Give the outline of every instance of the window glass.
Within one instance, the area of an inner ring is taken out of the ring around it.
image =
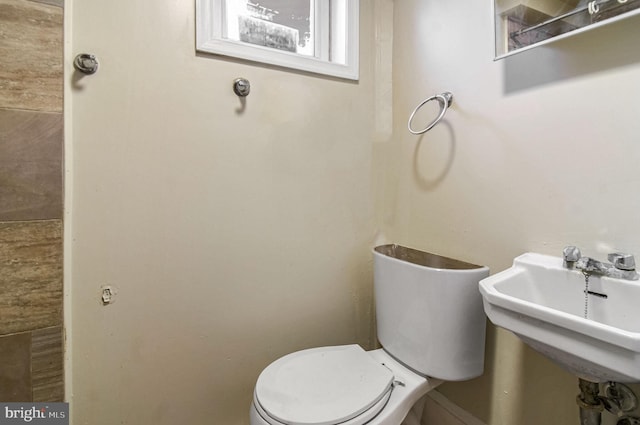
[[[230,39],[291,52],[308,56],[314,56],[314,38],[311,30],[313,18],[312,7],[313,0],[226,0],[226,37]]]

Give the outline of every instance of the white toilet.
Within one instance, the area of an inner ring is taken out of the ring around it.
[[[275,361],[264,369],[257,380],[250,412],[251,425],[394,425],[418,423],[425,394],[444,381],[466,380],[482,375],[484,366],[485,318],[477,282],[490,274],[487,268],[396,245],[385,245],[374,248],[374,284],[378,338],[383,348],[367,352],[357,345],[335,346],[308,349],[289,354]]]

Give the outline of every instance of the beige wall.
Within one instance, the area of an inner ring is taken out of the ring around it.
[[[70,187],[66,206],[73,215],[66,252],[72,256],[69,277],[72,379],[68,383],[75,423],[246,424],[252,388],[260,369],[282,354],[309,346],[357,342],[372,347],[370,248],[374,240],[390,240],[502,270],[521,252],[534,251],[558,255],[564,245],[577,243],[587,255],[602,257],[610,248],[640,253],[636,191],[640,183],[637,109],[640,105],[640,55],[632,42],[640,36],[638,18],[494,63],[490,4],[475,1],[441,2],[416,0],[361,2],[361,79],[359,84],[194,54],[193,2],[106,2],[74,0],[67,32],[73,53],[94,52],[102,62],[98,74],[80,79],[69,71],[67,112],[72,126],[67,129]],[[576,379],[526,348],[509,333],[488,328],[487,373],[476,381],[444,385],[442,393],[489,425],[577,424]],[[455,96],[445,122],[421,138],[409,135],[404,126],[413,107],[426,96],[449,89]],[[252,81],[252,93],[242,114],[230,83],[240,75]],[[100,305],[100,286],[109,284],[118,290],[113,306]],[[394,20],[393,86],[390,78],[391,16]]]
[[[255,379],[267,364],[287,352],[314,346],[357,342],[368,348],[373,345],[370,251],[374,234],[373,140],[382,143],[391,131],[390,109],[374,107],[385,96],[390,107],[390,61],[377,64],[376,37],[390,50],[391,14],[379,13],[386,0],[362,5],[360,79],[358,83],[194,54],[194,1],[113,1],[84,0],[71,2],[72,20],[67,32],[72,40],[71,56],[81,52],[95,53],[101,63],[97,75],[83,77],[73,73],[68,56],[71,166],[69,208],[73,218],[67,248],[72,257],[67,287],[71,295],[71,402],[75,424],[246,424]],[[247,77],[253,86],[243,113],[231,86],[234,78]],[[101,306],[100,287],[111,284],[117,292],[113,305]]]
[[[602,258],[613,248],[640,255],[640,167],[640,120],[640,54],[636,42],[640,36],[639,17],[497,62],[492,61],[493,47],[490,3],[467,0],[452,2],[405,0],[396,2],[394,28],[404,28],[394,33],[394,142],[386,151],[390,158],[385,196],[388,201],[382,215],[386,232],[395,241],[480,264],[487,264],[495,273],[508,267],[514,257],[529,250],[559,256],[564,245],[577,244],[586,255]],[[441,391],[453,401],[490,425],[577,424],[577,379],[521,345],[513,335],[489,327],[486,376],[468,383],[446,384]],[[454,104],[443,123],[422,137],[411,136],[405,128],[409,113],[422,98],[447,90],[454,94]]]

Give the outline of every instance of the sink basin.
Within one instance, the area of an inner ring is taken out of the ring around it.
[[[514,333],[524,342],[565,369],[581,378],[594,382],[640,382],[640,282],[591,275],[589,279],[589,293],[585,294],[585,277],[581,271],[564,269],[562,258],[532,253],[526,253],[516,258],[510,268],[480,281],[480,289],[486,314],[493,323]]]

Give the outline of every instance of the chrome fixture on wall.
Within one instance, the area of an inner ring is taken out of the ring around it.
[[[250,91],[250,83],[247,79],[243,78],[237,78],[234,80],[233,89],[235,94],[240,97],[245,97],[249,95]]]
[[[432,128],[443,118],[445,114],[447,109],[451,106],[453,96],[451,92],[445,92],[441,94],[437,94],[426,99],[419,104],[414,110],[410,116],[409,120],[407,125],[409,132],[415,135],[420,135],[428,131]],[[414,130],[412,127],[412,121],[415,115],[422,106],[431,101],[437,99],[441,106],[441,111],[437,118],[428,125],[424,129],[418,130]]]
[[[85,53],[81,53],[76,56],[73,63],[75,69],[85,74],[90,75],[96,73],[98,69],[99,65],[98,61],[94,55]]]

